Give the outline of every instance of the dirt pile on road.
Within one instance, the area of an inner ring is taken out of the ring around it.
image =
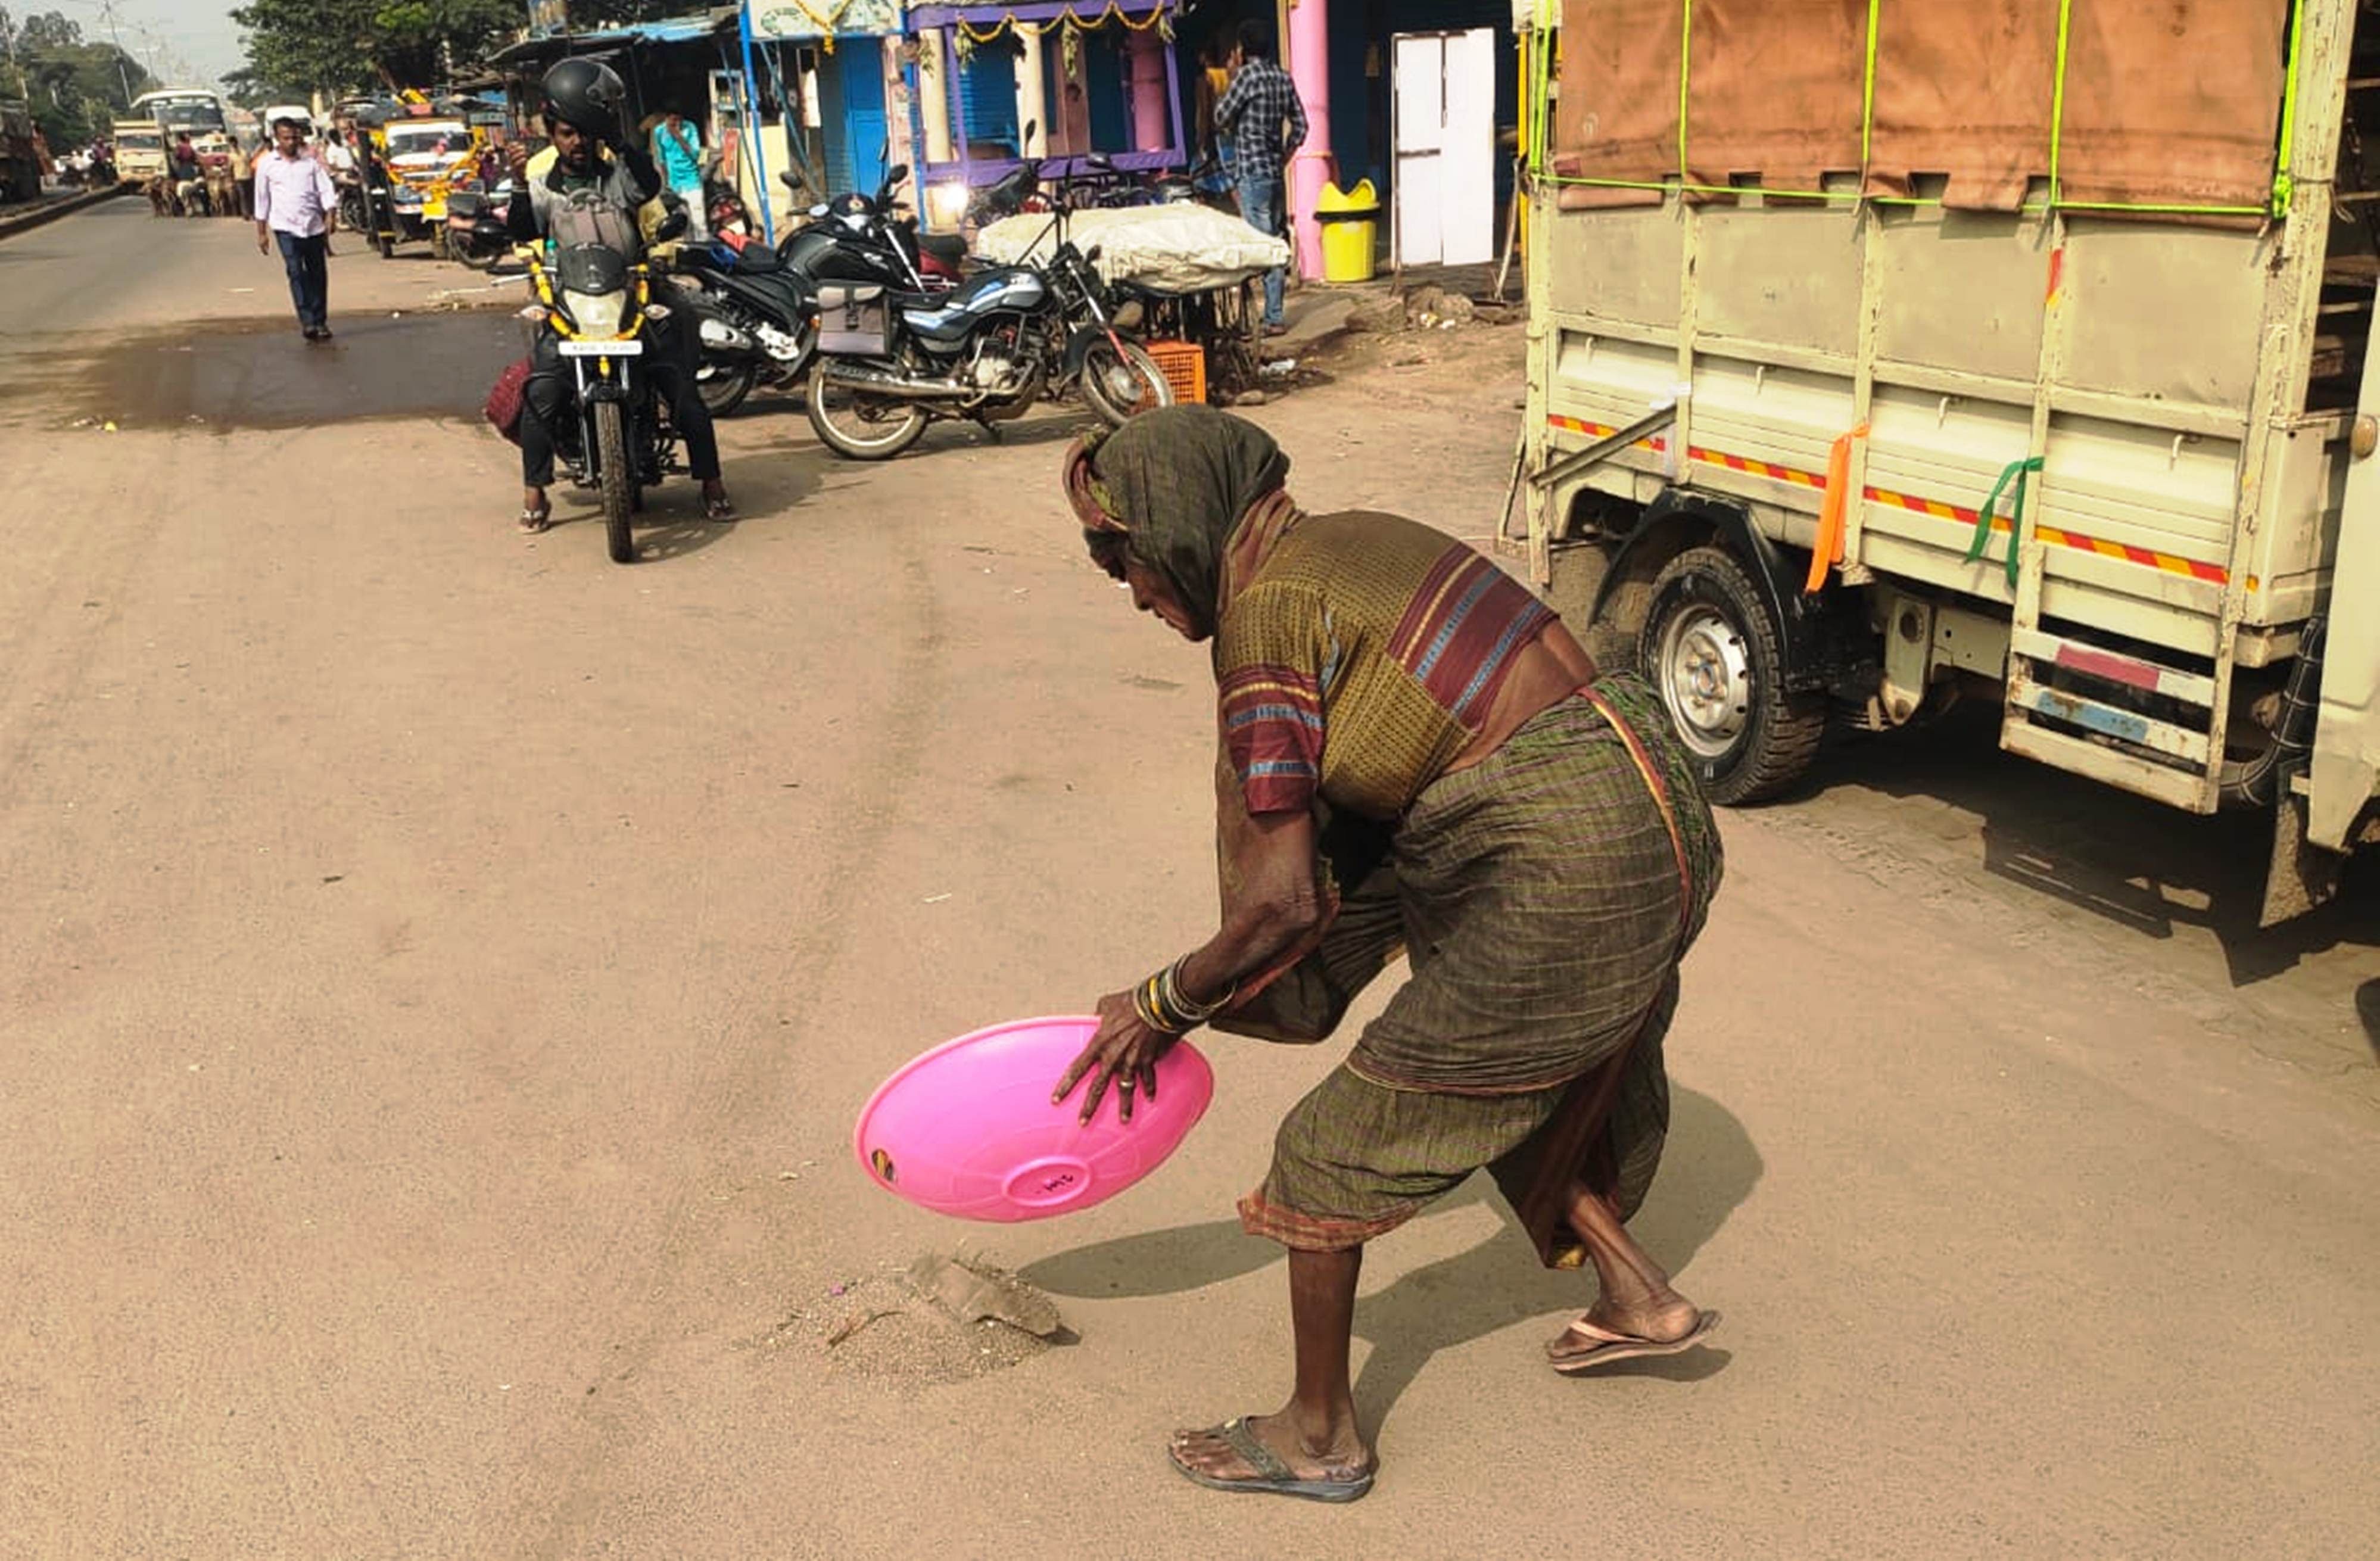
[[[980,1256],[926,1253],[905,1265],[889,1264],[870,1276],[832,1282],[798,1303],[764,1341],[771,1349],[798,1348],[825,1357],[834,1368],[865,1377],[902,1384],[948,1383],[977,1377],[1031,1360],[1072,1337],[1053,1301],[1029,1282]]]

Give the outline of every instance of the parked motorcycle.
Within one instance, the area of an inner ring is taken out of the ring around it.
[[[709,244],[686,246],[678,251],[673,268],[680,283],[680,297],[694,313],[700,351],[696,388],[715,417],[733,414],[759,384],[788,389],[803,382],[818,344],[818,322],[810,283],[764,246],[751,243],[739,250],[722,237]]]
[[[1080,387],[1087,403],[1112,425],[1173,400],[1170,383],[1154,359],[1118,324],[1111,293],[1094,267],[1097,254],[1078,251],[1066,233],[1067,205],[1061,195],[1051,219],[1057,247],[1045,265],[992,267],[941,297],[901,294],[877,283],[820,285],[820,352],[810,371],[808,417],[821,442],[852,459],[883,460],[906,450],[936,417],[968,417],[987,426],[1022,416],[1038,399]]]
[[[475,184],[452,188],[446,201],[446,251],[449,257],[474,270],[490,271],[513,247],[507,217],[514,190],[509,178],[497,184],[491,192]]]
[[[882,285],[909,292],[932,293],[955,285],[964,274],[966,241],[957,235],[921,234],[915,219],[898,208],[892,195],[909,172],[905,164],[893,164],[872,199],[855,190],[809,208],[808,221],[781,240],[778,252],[788,266],[817,282]]]
[[[649,269],[626,260],[618,247],[580,242],[559,248],[549,262],[532,246],[524,251],[537,301],[522,311],[524,318],[552,335],[557,351],[572,369],[575,415],[554,430],[556,445],[575,485],[600,490],[610,558],[622,564],[636,560],[630,516],[643,506],[642,488],[658,483],[675,463],[678,435],[669,422],[667,405],[640,365],[652,335],[647,327],[670,318],[669,307],[652,300]]]

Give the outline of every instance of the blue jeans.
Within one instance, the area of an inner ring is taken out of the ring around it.
[[[275,230],[274,234],[285,265],[298,318],[302,329],[310,330],[327,327],[327,235],[299,236]]]
[[[1276,236],[1284,236],[1284,188],[1281,177],[1250,175],[1240,178],[1236,197],[1245,221],[1260,232]],[[1269,326],[1283,323],[1285,270],[1277,268],[1266,273],[1264,280],[1265,321]]]

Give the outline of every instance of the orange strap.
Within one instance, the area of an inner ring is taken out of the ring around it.
[[[1695,880],[1686,846],[1678,823],[1670,790],[1637,732],[1606,697],[1590,684],[1584,684],[1576,691],[1589,702],[1621,740],[1658,808],[1671,843],[1680,881],[1680,926],[1676,955],[1683,956],[1691,927]]]
[[[1870,426],[1864,423],[1842,434],[1833,442],[1828,459],[1826,491],[1821,510],[1815,542],[1804,589],[1806,594],[1815,594],[1823,587],[1829,567],[1841,561],[1849,494],[1850,465],[1852,442],[1867,437]]]

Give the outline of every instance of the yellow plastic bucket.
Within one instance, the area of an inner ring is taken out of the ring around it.
[[[1368,178],[1346,191],[1328,182],[1317,195],[1316,216],[1321,234],[1324,281],[1336,283],[1370,281],[1376,274],[1375,256],[1379,206],[1377,192]]]

